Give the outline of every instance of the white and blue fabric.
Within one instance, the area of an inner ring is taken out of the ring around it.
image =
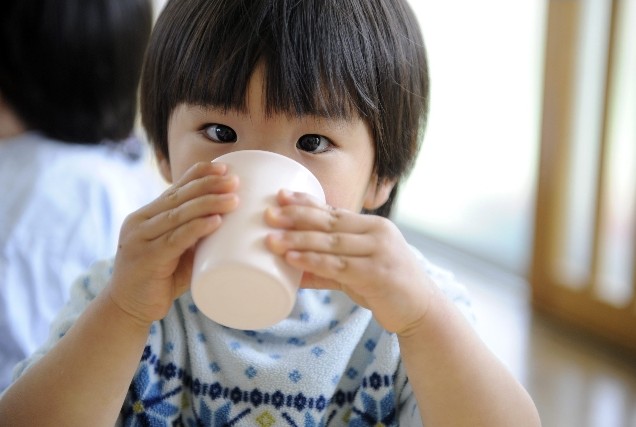
[[[379,327],[369,311],[356,305],[343,293],[335,291],[301,290],[292,314],[280,323],[266,329],[255,331],[234,330],[211,321],[198,311],[189,292],[178,299],[167,316],[153,325],[137,371],[132,382],[119,418],[118,426],[304,426],[401,426],[413,427],[421,425],[416,403],[400,356],[397,337]],[[112,262],[101,262],[75,284],[71,300],[57,319],[49,342],[34,358],[18,367],[16,376],[52,347],[70,327],[77,317],[105,286],[111,274]],[[471,316],[469,301],[464,288],[455,282],[452,275],[432,265],[422,257],[422,265],[445,293],[467,316]]]

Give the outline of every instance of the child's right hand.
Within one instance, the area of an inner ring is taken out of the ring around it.
[[[227,168],[224,164],[207,162],[195,164],[174,184],[154,201],[128,216],[122,227],[111,282],[108,289],[112,301],[126,313],[145,326],[166,316],[175,299],[189,288],[193,261],[193,247],[201,238],[215,231],[221,225],[221,215],[233,210],[238,205],[238,197],[234,192],[238,185],[238,176],[227,174]]]

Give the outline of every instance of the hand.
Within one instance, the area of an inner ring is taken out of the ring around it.
[[[361,214],[325,205],[305,194],[282,191],[278,194],[279,207],[269,209],[264,217],[270,226],[283,230],[268,235],[267,244],[271,251],[284,257],[289,264],[304,271],[302,286],[306,288],[332,289],[344,291],[357,303],[371,310],[378,321],[384,328],[392,332],[405,333],[418,326],[425,316],[434,285],[424,272],[416,257],[397,228],[391,221],[378,216]]]
[[[154,321],[165,317],[175,299],[189,288],[193,261],[193,248],[199,239],[215,231],[221,225],[221,215],[232,210],[237,206],[238,198],[234,192],[238,184],[238,177],[226,174],[228,169],[224,164],[206,162],[195,164],[173,185],[154,201],[128,216],[121,230],[110,289],[110,295],[114,303],[137,320],[148,325]]]

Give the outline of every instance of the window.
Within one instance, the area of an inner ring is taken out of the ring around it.
[[[538,184],[534,255],[531,278],[534,305],[539,309],[596,334],[636,354],[636,280],[634,272],[636,225],[636,115],[636,2],[586,0],[571,2],[555,1],[549,2],[540,169]]]
[[[418,17],[427,47],[431,79],[431,100],[429,121],[421,153],[414,169],[401,191],[395,213],[396,222],[433,238],[495,262],[505,268],[525,276],[530,257],[538,149],[542,85],[545,1],[513,2],[506,0],[456,0],[448,1],[426,0],[410,0],[411,5]]]

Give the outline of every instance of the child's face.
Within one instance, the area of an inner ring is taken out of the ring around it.
[[[292,158],[305,166],[318,178],[325,192],[327,203],[332,206],[358,211],[364,208],[375,209],[385,202],[393,186],[392,182],[379,182],[373,172],[374,146],[370,130],[366,123],[359,119],[348,121],[322,118],[310,116],[301,118],[275,114],[267,117],[264,110],[262,70],[257,69],[249,84],[247,96],[247,112],[225,111],[184,104],[177,106],[173,112],[169,123],[168,136],[169,161],[159,154],[159,162],[162,173],[169,182],[177,180],[190,167],[197,162],[210,161],[219,156],[232,151],[255,149],[274,152]]]

